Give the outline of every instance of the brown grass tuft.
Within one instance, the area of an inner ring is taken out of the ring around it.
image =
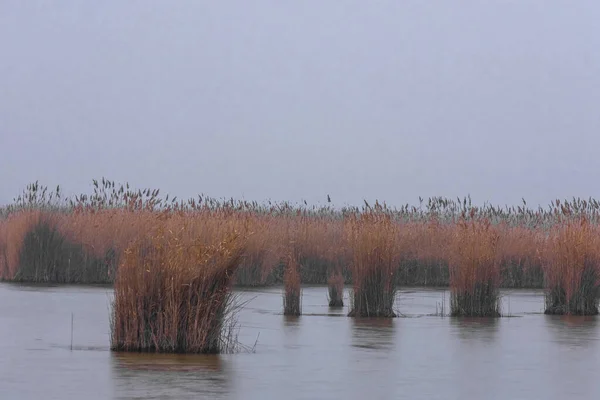
[[[550,233],[545,251],[546,264],[545,268],[546,282],[546,314],[587,315],[598,315],[598,301],[600,293],[600,236],[597,227],[590,224],[585,218],[571,220],[555,227]]]
[[[488,317],[500,316],[499,305],[499,295],[500,271],[497,256],[498,232],[486,219],[482,220],[463,220],[458,223],[450,249],[450,277],[451,299],[451,316]]]
[[[299,270],[300,266],[298,260],[297,252],[291,251],[287,258],[284,273],[284,294],[283,299],[284,315],[295,316],[301,315],[301,283]]]
[[[328,284],[328,289],[329,307],[343,307],[344,305],[343,301],[344,287],[344,280],[342,275],[338,272],[330,277]]]
[[[389,215],[381,211],[370,211],[349,220],[347,230],[349,243],[352,253],[352,269],[353,289],[350,316],[357,317],[395,317],[394,308],[396,292],[396,276],[400,259],[399,232],[399,225],[393,221]]]
[[[169,217],[157,223],[148,235],[134,241],[125,251],[115,284],[111,344],[112,350],[125,351],[183,353],[219,353],[230,349],[233,337],[227,335],[224,325],[231,312],[232,302],[230,287],[233,276],[245,249],[247,229],[236,218],[232,221],[218,215],[212,220],[201,215]]]

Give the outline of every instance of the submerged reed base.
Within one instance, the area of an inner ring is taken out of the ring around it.
[[[376,317],[391,318],[396,317],[394,307],[397,289],[394,283],[395,281],[394,277],[390,277],[379,269],[375,269],[367,276],[363,277],[359,284],[354,284],[353,292],[351,298],[351,309],[348,315],[350,317]]]
[[[564,288],[559,285],[554,286],[546,291],[545,296],[545,309],[544,313],[550,315],[599,315],[599,309],[600,287],[598,283],[598,273],[595,267],[588,267],[583,271],[580,282],[576,290],[569,296]]]
[[[487,283],[483,284],[477,284],[470,290],[463,290],[453,289],[451,295],[451,316],[472,317],[498,317],[501,315],[499,309],[499,291],[496,284],[492,283]]]

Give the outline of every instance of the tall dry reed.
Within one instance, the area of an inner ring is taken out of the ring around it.
[[[296,252],[292,251],[287,258],[284,274],[284,288],[283,301],[284,315],[297,316],[301,315],[302,312],[301,307],[301,299],[302,295],[300,275],[299,270],[300,266]]]
[[[553,228],[549,235],[547,245],[544,252],[546,283],[546,314],[587,315],[598,315],[598,303],[600,292],[600,236],[597,226],[593,226],[584,218],[580,219],[569,220]]]
[[[0,210],[0,279],[38,282],[111,283],[122,260],[122,254],[129,245],[151,229],[157,216],[165,211],[174,215],[180,212],[206,217],[207,221],[221,221],[225,214],[232,218],[250,218],[256,234],[250,236],[235,276],[235,284],[243,285],[286,284],[286,253],[282,246],[282,239],[295,234],[296,261],[301,282],[309,284],[328,284],[341,276],[346,284],[353,284],[356,276],[361,283],[366,278],[356,270],[355,259],[364,260],[375,255],[364,255],[358,243],[373,241],[358,234],[349,234],[351,221],[360,221],[374,213],[386,214],[395,228],[377,235],[382,243],[396,243],[385,257],[398,262],[399,270],[392,273],[397,284],[416,286],[446,286],[451,284],[450,264],[463,256],[457,251],[456,238],[461,235],[460,215],[472,215],[474,220],[487,219],[499,235],[495,250],[500,272],[500,287],[544,288],[544,273],[555,274],[547,282],[559,288],[557,257],[553,252],[556,247],[547,244],[567,222],[585,218],[593,228],[590,237],[597,235],[596,228],[600,223],[600,202],[593,199],[576,199],[552,202],[548,208],[528,209],[524,200],[522,206],[515,207],[473,206],[469,198],[453,200],[442,198],[421,199],[418,207],[404,206],[398,209],[344,207],[341,211],[330,207],[293,206],[288,203],[259,204],[233,200],[221,201],[201,196],[185,201],[159,197],[159,190],[138,190],[103,179],[93,182],[93,193],[64,199],[59,188],[52,192],[37,183],[32,184],[10,205]],[[576,266],[565,266],[567,275],[578,274]],[[205,232],[207,236],[221,234],[213,230]]]
[[[396,276],[400,258],[399,225],[393,221],[390,215],[380,210],[366,212],[349,220],[347,228],[348,241],[352,254],[352,272],[353,288],[349,316],[358,317],[395,317],[394,307],[397,289],[396,282]]]
[[[2,229],[0,236],[1,241],[0,248],[3,253],[3,261],[1,265],[0,276],[1,280],[14,280],[19,268],[20,262],[20,258],[26,237],[29,232],[32,232],[42,219],[42,211],[38,210],[22,210],[10,214],[2,223]]]
[[[240,226],[237,220],[229,221],[222,216],[215,216],[215,219],[165,216],[151,231],[152,233],[134,241],[125,252],[115,283],[111,343],[111,348],[116,351],[187,353],[219,353],[230,349],[233,338],[227,334],[226,323],[231,314],[233,304],[230,288],[233,277],[245,249],[247,227]],[[200,229],[210,231],[210,235],[199,233]]]
[[[403,252],[399,273],[399,284],[409,286],[447,286],[449,282],[449,272],[448,261],[449,247],[455,225],[444,224],[435,216],[423,221],[403,223],[401,232]]]
[[[329,307],[343,307],[344,305],[343,299],[344,291],[344,279],[340,272],[332,275],[329,279],[328,284],[328,291]]]
[[[280,267],[282,263],[281,244],[282,238],[286,235],[284,218],[280,218],[269,215],[252,214],[253,224],[253,228],[257,233],[250,236],[248,239],[247,247],[235,277],[235,284],[239,286],[255,286],[281,283],[283,279],[283,272]]]
[[[538,256],[540,249],[544,247],[545,235],[543,229],[521,226],[510,226],[504,223],[498,225],[499,239],[497,249],[500,264],[501,276],[501,286],[509,288],[529,288],[534,287],[539,288],[544,286],[544,275],[542,266]]]
[[[472,219],[468,220],[463,220],[458,223],[450,248],[450,268],[451,316],[488,317],[500,316],[499,301],[500,271],[497,252],[498,236],[497,229],[487,220]]]

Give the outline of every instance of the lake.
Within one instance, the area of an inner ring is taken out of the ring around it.
[[[303,315],[294,319],[282,316],[282,288],[275,287],[236,291],[239,301],[244,304],[237,316],[239,341],[247,348],[236,354],[213,356],[118,354],[109,351],[109,317],[112,289],[100,287],[27,286],[0,283],[0,399],[270,399],[556,399],[600,399],[600,325],[597,317],[563,317],[542,315],[544,300],[542,291],[521,290],[503,291],[502,312],[511,316],[495,319],[469,319],[440,316],[442,305],[448,313],[448,289],[401,289],[397,300],[398,318],[391,320],[360,320],[346,317],[347,310],[330,310],[327,306],[327,287],[303,287]],[[73,314],[73,346],[71,350],[71,318]]]

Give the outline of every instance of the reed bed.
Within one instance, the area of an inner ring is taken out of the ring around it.
[[[2,223],[0,235],[0,259],[4,259],[0,266],[0,278],[4,280],[41,283],[112,283],[117,269],[118,257],[130,241],[144,231],[152,217],[150,213],[143,215],[120,210],[107,210],[96,212],[85,212],[75,211],[67,213],[50,210],[34,210],[14,212]]]
[[[276,284],[283,282],[283,270],[281,260],[282,256],[281,241],[285,234],[282,219],[269,215],[259,215],[254,213],[250,213],[253,218],[253,229],[261,234],[253,234],[248,238],[247,247],[244,256],[236,273],[234,283],[239,286],[259,286]]]
[[[497,252],[499,257],[501,277],[501,287],[510,288],[540,288],[544,287],[544,273],[539,253],[545,244],[546,231],[538,228],[528,228],[520,226],[511,226],[504,223],[497,225],[499,235],[498,240]]]
[[[449,286],[449,271],[448,262],[449,246],[455,224],[444,223],[437,218],[433,217],[423,221],[403,223],[401,233],[403,246],[403,250],[398,277],[398,284],[405,286]]]
[[[290,288],[305,284],[327,284],[330,300],[339,299],[344,285],[352,285],[351,315],[392,315],[393,297],[398,286],[452,286],[457,315],[497,314],[498,287],[547,288],[547,313],[597,313],[597,254],[600,220],[600,202],[593,199],[554,201],[546,208],[528,208],[526,203],[515,207],[473,206],[469,198],[452,200],[444,198],[419,199],[419,205],[394,208],[379,205],[336,209],[329,204],[321,207],[283,203],[262,203],[213,199],[205,196],[184,200],[161,195],[158,189],[137,189],[103,179],[92,181],[92,192],[64,199],[59,187],[51,190],[36,183],[30,185],[12,204],[0,209],[0,280],[55,283],[113,283],[124,263],[126,250],[146,239],[148,232],[154,232],[160,217],[168,221],[174,233],[183,228],[188,236],[201,235],[206,243],[219,243],[224,236],[216,224],[247,220],[250,231],[237,262],[232,282],[237,285],[262,285],[279,284]]]
[[[14,280],[17,275],[19,268],[19,261],[27,234],[33,232],[36,225],[38,225],[42,217],[42,212],[39,210],[21,210],[10,214],[0,223],[0,260],[2,260],[0,264],[0,278],[3,280]]]
[[[499,301],[500,270],[497,255],[498,233],[496,228],[491,225],[487,219],[463,220],[457,225],[450,249],[450,262],[451,316],[492,317],[500,316]]]

